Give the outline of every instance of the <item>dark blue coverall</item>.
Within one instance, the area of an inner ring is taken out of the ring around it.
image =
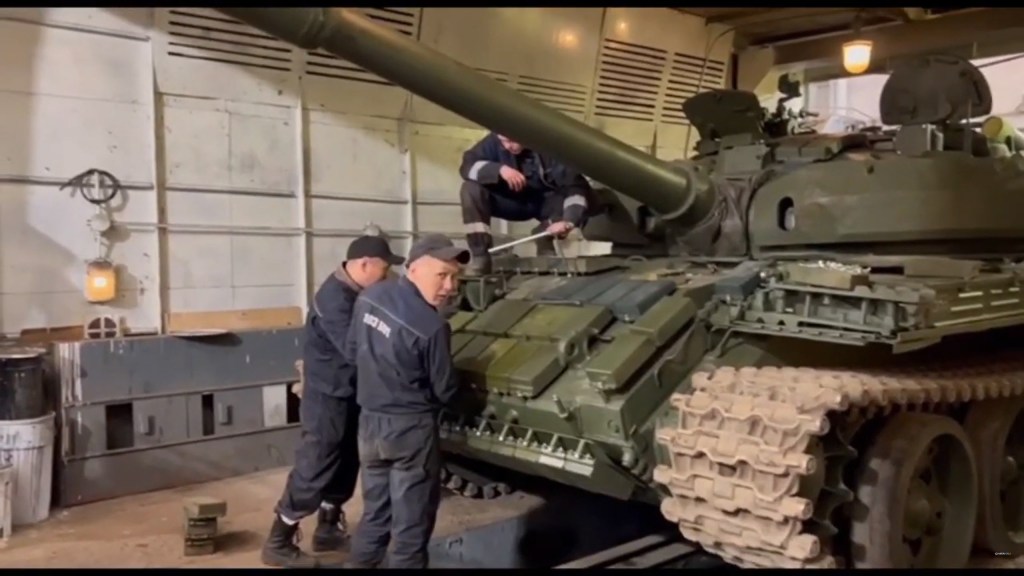
[[[415,285],[404,278],[380,283],[365,290],[357,301],[353,314],[349,342],[359,373],[357,399],[361,409],[358,440],[364,498],[364,512],[352,540],[349,564],[356,567],[378,567],[382,562],[391,539],[394,547],[388,563],[388,568],[425,568],[427,564],[427,545],[433,530],[440,499],[441,456],[438,419],[440,408],[453,398],[457,390],[456,374],[450,354],[450,327],[433,306],[423,299]]]
[[[465,152],[459,171],[464,181],[460,190],[460,201],[468,246],[474,260],[487,259],[487,250],[493,246],[490,225],[492,217],[512,221],[538,220],[541,224],[533,231],[538,232],[550,223],[566,220],[579,229],[595,211],[592,188],[581,173],[555,159],[525,148],[515,156],[503,146],[495,133],[490,133]],[[512,190],[500,175],[501,166],[509,166],[524,174],[526,186],[518,191]],[[547,245],[538,245],[543,251]],[[553,251],[553,244],[548,250]]]
[[[278,514],[292,520],[298,520],[320,510],[320,525],[337,523],[341,515],[341,508],[354,494],[358,473],[357,431],[359,407],[355,400],[356,367],[345,355],[348,351],[346,344],[354,304],[361,289],[341,268],[327,277],[314,296],[307,318],[305,343],[303,353],[303,397],[300,403],[301,443],[296,452],[295,463],[288,477],[286,488],[275,509]],[[314,534],[314,551],[319,548]],[[321,502],[329,504],[329,508],[322,508]]]

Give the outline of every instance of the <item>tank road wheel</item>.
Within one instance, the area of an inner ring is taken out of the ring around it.
[[[1024,413],[1024,400],[994,400],[976,404],[970,409],[964,427],[971,440],[977,462],[980,487],[979,496],[980,503],[974,545],[985,550],[1017,556],[1024,554]]]
[[[932,414],[906,412],[897,414],[886,423],[868,450],[858,475],[856,491],[857,502],[851,524],[852,563],[854,568],[964,568],[970,555],[978,503],[978,483],[973,452],[966,434],[956,421],[946,417]]]

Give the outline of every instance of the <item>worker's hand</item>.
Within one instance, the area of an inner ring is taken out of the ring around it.
[[[525,176],[517,170],[509,166],[503,165],[500,169],[499,173],[501,177],[508,185],[512,190],[517,192],[522,190],[525,186],[526,182]]]
[[[547,232],[559,238],[565,237],[574,227],[570,222],[564,221],[551,223],[547,228]]]

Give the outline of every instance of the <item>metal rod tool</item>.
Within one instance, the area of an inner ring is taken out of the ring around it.
[[[488,252],[492,254],[501,251],[511,248],[515,246],[540,239],[552,235],[547,231],[539,233],[523,238],[504,244],[490,248]]]

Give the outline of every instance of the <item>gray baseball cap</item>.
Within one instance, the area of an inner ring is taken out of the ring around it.
[[[453,242],[446,236],[439,234],[429,234],[419,238],[411,248],[408,256],[407,263],[411,263],[421,257],[426,256],[430,256],[443,261],[455,261],[464,265],[468,263],[470,259],[470,254],[468,250],[455,246]]]

